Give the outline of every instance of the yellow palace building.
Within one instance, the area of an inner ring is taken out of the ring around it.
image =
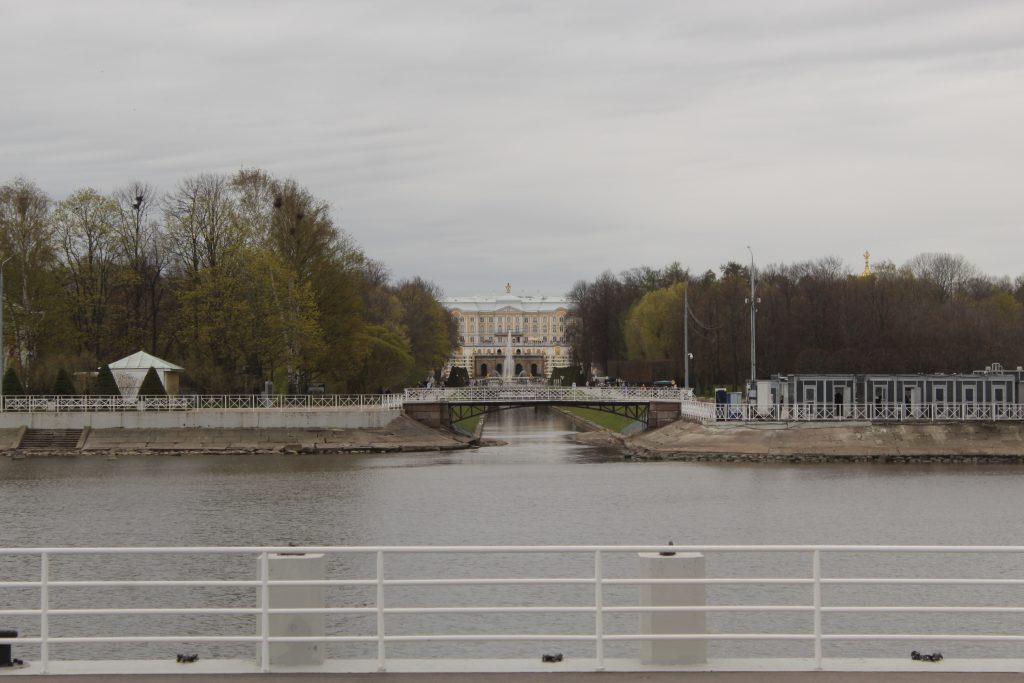
[[[550,377],[553,368],[569,366],[570,358],[567,330],[570,301],[565,297],[521,296],[512,293],[512,284],[506,284],[504,295],[444,298],[440,301],[458,322],[459,344],[450,358],[446,373],[453,367],[465,368],[471,378]]]

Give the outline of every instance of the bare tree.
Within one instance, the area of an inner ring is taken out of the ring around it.
[[[112,194],[117,207],[117,219],[115,223],[115,234],[124,277],[121,283],[127,311],[124,328],[126,348],[121,350],[138,349],[148,345],[152,352],[158,352],[160,315],[163,298],[163,277],[166,264],[166,252],[158,224],[150,217],[160,202],[157,192],[148,184],[135,181]]]
[[[906,265],[913,272],[914,276],[932,283],[938,287],[943,300],[951,298],[963,291],[971,279],[979,276],[981,272],[962,255],[942,253],[922,253],[909,260]]]
[[[244,224],[235,220],[236,208],[227,177],[207,174],[187,178],[180,183],[175,192],[164,199],[165,227],[172,256],[189,277],[194,278],[202,268],[214,268],[223,260],[225,252],[233,246],[239,246],[244,242],[245,230]]]

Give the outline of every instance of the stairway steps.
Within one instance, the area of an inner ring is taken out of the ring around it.
[[[82,429],[26,429],[18,448],[76,449],[82,433]]]

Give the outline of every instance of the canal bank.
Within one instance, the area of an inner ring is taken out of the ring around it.
[[[398,413],[390,414],[386,422],[378,412],[373,419],[383,425],[346,428],[332,428],[328,426],[218,427],[180,427],[163,425],[95,428],[87,426],[81,429],[76,447],[50,447],[22,448],[27,428],[21,427],[0,429],[0,450],[12,457],[35,456],[56,456],[100,453],[110,455],[153,454],[180,454],[192,452],[309,454],[314,453],[390,453],[457,450],[471,447],[476,440],[452,431],[432,429]],[[332,423],[321,416],[313,423],[327,425]],[[146,416],[160,418],[160,414]],[[59,427],[40,428],[54,430]]]
[[[990,422],[916,424],[826,423],[701,424],[679,421],[668,426],[623,440],[628,458],[639,460],[673,460],[698,462],[867,463],[1024,463],[1024,424]]]

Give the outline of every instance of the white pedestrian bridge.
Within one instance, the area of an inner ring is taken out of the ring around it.
[[[407,413],[416,416],[421,406],[438,406],[446,411],[448,424],[496,410],[543,405],[580,407],[616,414],[641,423],[644,428],[662,426],[679,418],[682,400],[692,398],[692,391],[671,387],[615,386],[567,386],[511,382],[454,388],[405,389],[404,406]]]
[[[1024,671],[1024,628],[1024,546],[672,545],[666,546],[488,546],[0,548],[0,674],[153,673],[572,671]]]
[[[654,401],[677,402],[693,397],[693,391],[674,387],[614,386],[565,386],[541,384],[525,384],[507,383],[454,388],[405,389],[404,402],[451,402],[500,404],[512,401],[526,403],[625,403],[644,404]]]

